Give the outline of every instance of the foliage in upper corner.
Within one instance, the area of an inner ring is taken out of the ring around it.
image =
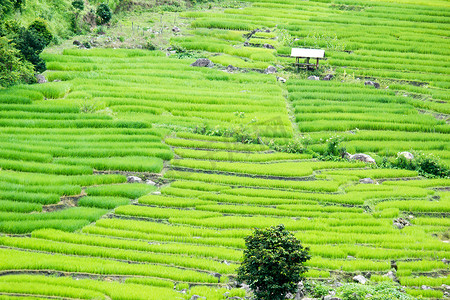
[[[253,291],[257,299],[276,300],[284,299],[287,293],[296,293],[298,282],[303,278],[302,275],[308,270],[304,263],[311,258],[308,253],[309,249],[302,246],[299,240],[296,239],[293,234],[286,230],[283,224],[263,229],[255,229],[252,235],[245,238],[246,249],[244,252],[243,262],[237,271],[238,277],[238,281],[247,283]]]
[[[21,58],[20,51],[15,48],[9,41],[6,37],[0,37],[0,86],[6,87],[23,83],[31,83],[35,81],[33,65],[29,62]]]
[[[12,21],[5,22],[1,25],[0,36],[3,36],[9,39],[16,49],[20,51],[22,59],[32,63],[36,72],[42,72],[46,70],[45,61],[40,58],[40,54],[46,46],[50,43],[53,38],[53,36],[48,28],[47,23],[42,19],[37,19],[30,24],[27,28],[20,26],[18,22]]]

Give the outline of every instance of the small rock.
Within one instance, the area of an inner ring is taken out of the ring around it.
[[[175,25],[172,29],[173,32],[176,33],[177,33],[181,31],[180,28],[179,28],[176,26]]]
[[[272,74],[277,72],[277,71],[276,67],[272,66],[268,66],[265,70],[264,73],[267,74]]]
[[[76,40],[74,40],[73,43],[73,45],[80,46],[82,43],[80,41]]]
[[[355,260],[356,258],[352,256],[348,255],[350,256],[347,256],[347,259],[350,260]]]
[[[378,89],[379,87],[380,89],[380,84],[376,82],[371,81],[367,81],[363,84],[368,85],[369,85],[373,86]]]
[[[440,286],[446,290],[450,290],[450,285],[443,284]]]
[[[57,79],[53,80],[53,82],[61,82],[61,80],[60,79]]]
[[[408,160],[410,160],[414,159],[414,155],[412,153],[404,151],[405,152],[401,152],[397,153],[398,158],[399,157],[402,156]]]
[[[369,178],[364,178],[362,179],[361,180],[360,178],[359,183],[364,184],[374,184],[376,183],[373,179]]]
[[[48,82],[44,75],[40,74],[36,74],[35,76],[38,84],[48,83],[46,82]]]
[[[317,76],[312,76],[314,75],[310,76],[306,79],[311,80],[317,80],[321,79]]]
[[[356,275],[358,276],[354,276],[353,279],[355,281],[361,284],[365,284],[368,280],[362,275]]]
[[[127,179],[127,183],[142,183],[142,179],[136,176],[128,176]]]
[[[394,272],[390,271],[384,275],[383,276],[387,277],[393,280],[395,280],[396,276],[395,276]]]
[[[154,191],[156,192],[152,192],[151,194],[156,195],[161,195],[161,192],[159,191]]]
[[[283,82],[281,83],[286,83],[286,79],[284,78],[276,76],[278,77],[276,77],[277,81]]]
[[[357,160],[369,163],[375,163],[375,160],[370,156],[366,154],[360,153],[356,153],[358,154],[351,155],[350,154],[349,159],[353,160]]]
[[[365,298],[372,298],[373,296],[373,295],[369,293],[367,294],[366,294]]]
[[[423,290],[431,290],[431,287],[425,286],[427,285],[422,285],[421,288]]]
[[[263,44],[263,48],[270,49],[275,49],[275,47],[273,45],[269,44]]]
[[[391,260],[391,268],[396,269],[394,270],[398,270],[398,267],[395,260]]]
[[[331,74],[327,74],[323,79],[323,80],[328,81],[330,80],[335,76]]]
[[[214,65],[209,59],[203,58],[199,58],[201,59],[197,59],[193,64],[192,62],[191,66],[198,67],[213,67]]]
[[[151,185],[155,186],[157,184],[155,182],[149,179],[145,181],[145,184]]]
[[[233,296],[235,297],[228,298],[226,299],[240,300],[242,300],[242,298],[237,296]]]
[[[271,32],[270,29],[266,29],[265,31],[266,33],[270,33]]]
[[[205,297],[204,297],[197,295],[193,295],[190,299],[190,300],[205,299],[207,298]]]
[[[223,263],[227,265],[231,265],[230,264],[227,260],[224,260]]]
[[[403,218],[396,218],[398,219],[394,219],[393,222],[394,223],[398,223],[402,225],[403,225],[403,227],[407,226],[411,226],[411,223]]]
[[[403,229],[405,226],[399,223],[395,222],[392,224],[397,227],[399,229]]]
[[[450,260],[444,258],[445,259],[440,260],[445,264],[450,264]]]
[[[238,69],[238,68],[231,65],[228,65],[226,69],[226,71],[231,73],[237,71]]]

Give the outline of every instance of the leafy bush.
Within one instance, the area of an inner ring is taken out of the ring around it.
[[[36,72],[42,72],[46,70],[45,61],[39,57],[40,54],[43,50],[51,41],[53,37],[45,21],[41,19],[37,19],[29,25],[28,28],[21,27],[17,22],[13,21],[3,24],[1,34],[12,40],[16,47],[20,52],[23,58],[33,64]]]
[[[359,300],[366,299],[366,295],[370,294],[373,296],[369,299],[380,300],[388,300],[392,299],[403,300],[413,300],[414,298],[400,291],[401,287],[392,283],[388,282],[384,282],[374,286],[357,284],[355,283],[345,284],[338,289],[337,295],[341,297],[344,300]]]
[[[20,57],[20,51],[15,48],[9,43],[8,39],[4,37],[0,37],[0,86],[6,87],[22,83],[30,83],[35,81],[33,68],[32,64],[27,61],[22,60]]]
[[[99,5],[96,11],[96,15],[97,17],[96,21],[98,25],[102,25],[107,23],[111,20],[112,16],[112,13],[108,5],[104,3],[103,3]]]
[[[418,171],[420,175],[432,177],[450,177],[450,169],[446,166],[441,163],[437,158],[432,155],[428,155],[423,153],[414,152],[414,159],[409,160],[403,156],[399,156],[392,164],[392,166],[398,168]]]
[[[287,292],[295,293],[297,288],[297,283],[302,279],[302,275],[308,269],[302,264],[311,258],[308,254],[308,248],[304,248],[294,236],[294,235],[285,229],[284,224],[263,229],[256,229],[252,235],[245,238],[245,243],[247,248],[244,252],[244,259],[237,272],[239,281],[247,282],[256,295],[257,299],[284,299]]]

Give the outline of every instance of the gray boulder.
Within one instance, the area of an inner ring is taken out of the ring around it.
[[[326,74],[328,75],[324,76],[323,80],[327,81],[331,80],[334,76],[335,75],[330,74]]]
[[[191,66],[196,67],[213,67],[214,65],[209,59],[203,58],[199,58],[201,59],[197,59],[193,64],[192,62]]]
[[[127,182],[130,183],[142,183],[142,179],[136,176],[128,176],[127,178]]]
[[[395,280],[396,278],[395,274],[393,273],[395,272],[390,271],[384,275],[382,276],[386,277],[391,278],[389,279]]]
[[[354,276],[353,279],[354,281],[359,283],[361,284],[365,284],[368,280],[362,275],[356,275],[358,276]]]
[[[399,229],[403,229],[405,226],[397,222],[394,222],[393,225],[397,227]]]
[[[359,182],[359,183],[364,184],[376,184],[377,182],[370,178],[362,178],[364,179],[360,179]]]
[[[180,28],[179,28],[176,26],[175,25],[172,29],[173,32],[176,33],[177,33],[181,31]]]
[[[405,151],[403,152],[401,152],[397,153],[398,158],[399,157],[402,156],[407,159],[410,160],[414,159],[414,155],[412,153]]]
[[[157,184],[155,182],[149,179],[145,181],[145,184],[151,185],[155,186]]]
[[[226,71],[231,73],[237,71],[238,69],[238,68],[231,65],[228,65],[226,69]]]
[[[311,80],[319,80],[321,79],[317,76],[312,76],[314,75],[310,76],[306,79]]]
[[[48,83],[46,82],[48,82],[44,75],[40,74],[36,74],[35,77],[38,84]]]
[[[272,74],[277,72],[277,71],[276,67],[272,66],[268,66],[265,70],[264,73],[267,74]]]
[[[275,49],[275,47],[273,45],[269,44],[263,44],[263,48],[270,49]]]
[[[279,81],[283,83],[286,83],[287,80],[285,78],[279,77],[277,75],[276,79],[277,77],[277,81]]]
[[[350,155],[349,158],[351,160],[357,160],[369,163],[375,163],[375,160],[370,156],[366,154],[360,153],[356,153],[358,154]]]
[[[380,89],[380,84],[376,82],[371,81],[367,81],[363,84],[373,86],[378,89],[379,87]]]

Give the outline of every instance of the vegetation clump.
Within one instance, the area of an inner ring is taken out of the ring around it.
[[[245,238],[246,249],[244,252],[244,258],[242,264],[238,270],[238,281],[247,282],[255,294],[258,299],[284,299],[286,294],[296,292],[298,282],[302,279],[302,275],[308,270],[304,263],[311,258],[308,253],[309,249],[302,246],[299,240],[296,239],[293,234],[286,230],[283,224],[263,229],[256,229],[253,234]]]

